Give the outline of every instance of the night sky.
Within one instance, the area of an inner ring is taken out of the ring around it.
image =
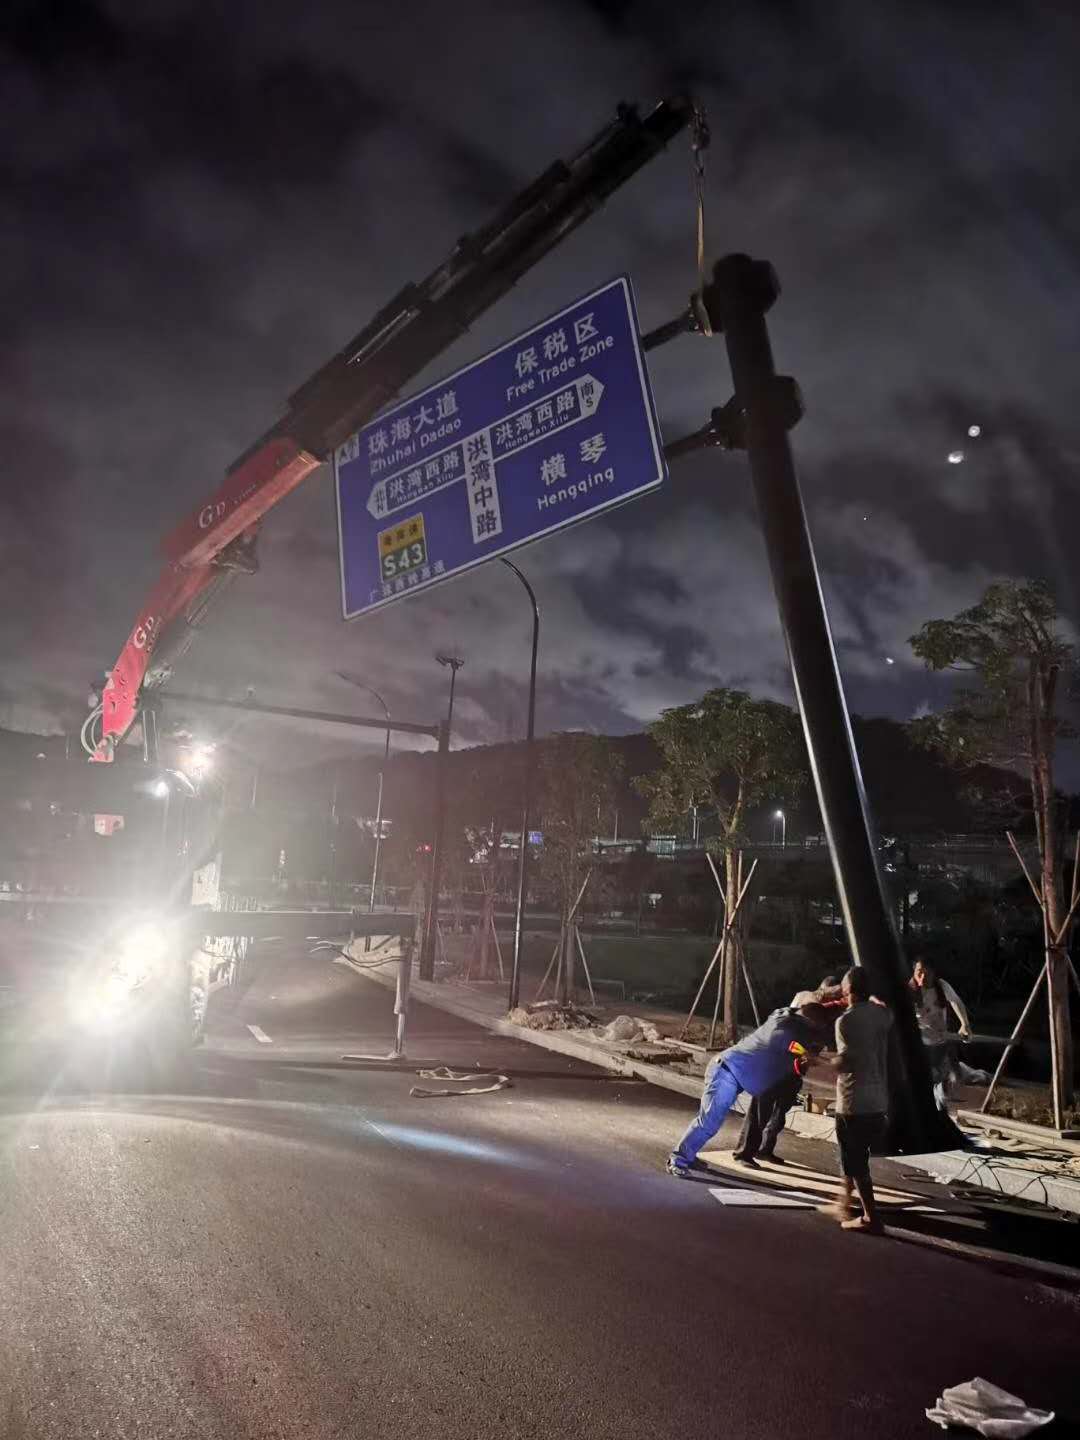
[[[903,719],[944,694],[913,659],[905,640],[924,620],[972,603],[995,575],[1045,576],[1076,618],[1080,204],[1079,8],[1072,4],[766,3],[699,6],[621,3],[397,3],[8,0],[0,18],[3,487],[0,491],[0,725],[57,729],[80,723],[87,686],[115,657],[156,574],[158,540],[216,487],[226,466],[282,412],[286,397],[407,281],[420,278],[537,173],[584,143],[625,99],[647,107],[685,88],[709,108],[707,245],[711,256],[742,249],[774,261],[786,292],[770,318],[779,368],[799,378],[808,413],[793,436],[852,708]],[[783,649],[743,457],[711,454],[679,464],[661,493],[518,553],[544,610],[538,728],[628,732],[717,683],[790,699]],[[261,534],[261,574],[236,582],[185,664],[177,686],[327,709],[365,708],[334,671],[365,673],[401,716],[427,720],[443,705],[446,677],[432,659],[438,648],[463,654],[454,743],[503,739],[523,728],[529,613],[517,582],[498,564],[346,627],[341,623],[332,478],[325,468],[270,516]],[[621,271],[630,272],[646,329],[681,311],[695,282],[690,142],[681,137],[422,378],[418,389]],[[731,392],[722,341],[687,338],[650,357],[655,396],[666,440],[698,427]],[[295,762],[330,742],[244,721],[247,744]]]

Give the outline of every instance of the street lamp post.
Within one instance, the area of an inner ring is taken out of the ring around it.
[[[783,810],[779,809],[774,813],[774,819],[780,822],[781,830],[781,844],[782,848],[786,848],[786,815]]]
[[[436,778],[436,817],[429,876],[429,887],[422,939],[419,973],[422,980],[433,980],[443,857],[446,801],[446,778],[457,671],[465,664],[464,659],[438,653],[435,658],[440,665],[451,669],[451,678],[447,716],[440,726]]]
[[[384,752],[378,780],[377,805],[375,823],[375,840],[368,909],[370,915],[375,908],[381,848],[383,806],[385,774],[388,763],[391,739],[391,713],[386,702],[379,692],[372,686],[347,673],[338,671],[338,677],[353,685],[364,690],[377,700],[385,715],[387,726],[385,737]],[[370,951],[371,935],[365,936],[365,951]]]
[[[451,668],[451,677],[447,717],[446,723],[448,730],[451,728],[455,693],[456,675],[459,669],[464,666],[464,659],[452,656],[437,654],[435,658],[441,666]]]
[[[369,900],[369,914],[374,912],[376,900],[376,890],[378,878],[382,835],[385,772],[388,764],[391,734],[388,727],[385,738],[383,758],[379,773],[375,827],[375,842]],[[389,727],[390,713],[381,697],[372,691],[383,706]]]
[[[530,815],[533,783],[537,662],[540,616],[535,594],[524,574],[507,557],[502,557],[503,563],[518,577],[527,593],[532,608],[533,620],[522,814],[519,852],[512,966],[508,1009],[513,1010],[519,1003],[520,979],[522,962],[524,914],[527,896],[527,874]]]
[[[788,434],[802,411],[794,381],[777,375],[765,315],[780,293],[772,267],[739,254],[719,260],[702,295],[714,332],[723,334],[735,389],[733,407],[739,414],[784,634],[815,787],[829,846],[852,960],[866,967],[874,991],[890,1004],[893,1016],[895,1078],[890,1087],[894,1145],[908,1153],[955,1146],[960,1135],[946,1113],[936,1108],[928,1065],[907,984],[909,972],[900,947],[879,864],[875,831],[865,793],[819,575]]]

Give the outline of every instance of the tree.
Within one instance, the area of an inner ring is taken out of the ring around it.
[[[543,842],[540,870],[557,897],[566,939],[569,917],[589,869],[589,843],[598,832],[603,816],[613,808],[623,764],[607,739],[581,733],[561,733],[548,740],[542,749],[537,787]],[[574,987],[574,953],[572,940],[566,940],[559,998],[565,1002],[572,998]]]
[[[804,743],[796,715],[790,707],[770,700],[755,700],[743,691],[719,688],[708,691],[699,702],[666,710],[648,729],[661,754],[661,766],[653,773],[635,778],[635,787],[649,801],[648,827],[654,831],[662,827],[685,833],[689,815],[704,806],[713,811],[720,833],[709,842],[723,856],[725,871],[725,902],[727,913],[733,913],[737,899],[737,853],[743,841],[743,828],[748,810],[761,803],[793,800],[807,778]],[[742,957],[742,934],[737,930],[730,935],[724,958],[724,1034],[729,1042],[736,1035],[737,969]]]
[[[979,603],[952,618],[927,621],[910,641],[915,654],[934,671],[954,670],[968,675],[974,683],[959,690],[947,710],[913,723],[915,736],[964,768],[981,763],[1007,767],[1027,777],[1039,856],[1042,901],[1045,913],[1047,976],[1058,1073],[1054,1078],[1064,1103],[1072,1103],[1073,1076],[1066,937],[1060,935],[1068,910],[1062,871],[1066,807],[1053,782],[1057,743],[1075,733],[1062,715],[1070,680],[1075,677],[1077,657],[1074,647],[1060,637],[1057,606],[1045,583],[1008,581],[990,585]]]

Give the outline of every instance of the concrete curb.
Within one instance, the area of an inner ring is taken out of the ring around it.
[[[667,1067],[634,1060],[601,1043],[577,1038],[571,1031],[536,1031],[513,1024],[503,1015],[492,1014],[480,996],[475,1004],[457,995],[448,994],[445,987],[437,982],[420,981],[414,974],[410,989],[411,998],[475,1024],[503,1037],[515,1039],[631,1078],[637,1078],[660,1088],[683,1095],[698,1104],[703,1084],[699,1078],[673,1072]],[[832,1141],[836,1132],[833,1117],[796,1110],[789,1115],[788,1128],[804,1138]],[[342,962],[364,978],[389,989],[395,988],[395,974],[363,967],[342,956]],[[741,1097],[735,1108],[742,1111],[743,1103]]]
[[[642,1079],[700,1100],[701,1083],[692,1077],[674,1075],[658,1076],[653,1073],[657,1068],[601,1048],[592,1043],[575,1040],[569,1032],[542,1032],[530,1030],[513,1024],[503,1016],[492,1015],[487,1009],[446,993],[439,983],[420,981],[413,975],[409,998],[475,1024],[495,1034],[518,1040],[631,1077]],[[347,956],[341,961],[364,978],[390,990],[396,987],[395,975],[353,964]]]
[[[701,1079],[671,1072],[669,1068],[633,1060],[598,1042],[576,1038],[573,1031],[533,1031],[511,1023],[502,1012],[494,1013],[488,996],[477,996],[472,1000],[448,992],[444,984],[418,980],[414,974],[411,984],[412,998],[506,1038],[515,1039],[683,1095],[697,1103],[701,1094]],[[944,1184],[963,1182],[1003,1196],[1030,1200],[1073,1214],[1080,1214],[1080,1176],[1064,1173],[1051,1161],[989,1154],[984,1152],[957,1150],[923,1155],[897,1157],[899,1162]],[[787,1128],[802,1139],[835,1142],[835,1120],[829,1116],[795,1109],[789,1115]],[[341,962],[364,978],[391,990],[396,986],[396,971],[366,968],[343,956]]]

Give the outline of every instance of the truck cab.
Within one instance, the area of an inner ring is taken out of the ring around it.
[[[9,1041],[123,1049],[138,1045],[158,1057],[180,1053],[203,1039],[209,990],[223,964],[200,935],[199,909],[213,907],[219,807],[180,773],[134,761],[105,766],[41,756],[0,769],[0,1025]]]

